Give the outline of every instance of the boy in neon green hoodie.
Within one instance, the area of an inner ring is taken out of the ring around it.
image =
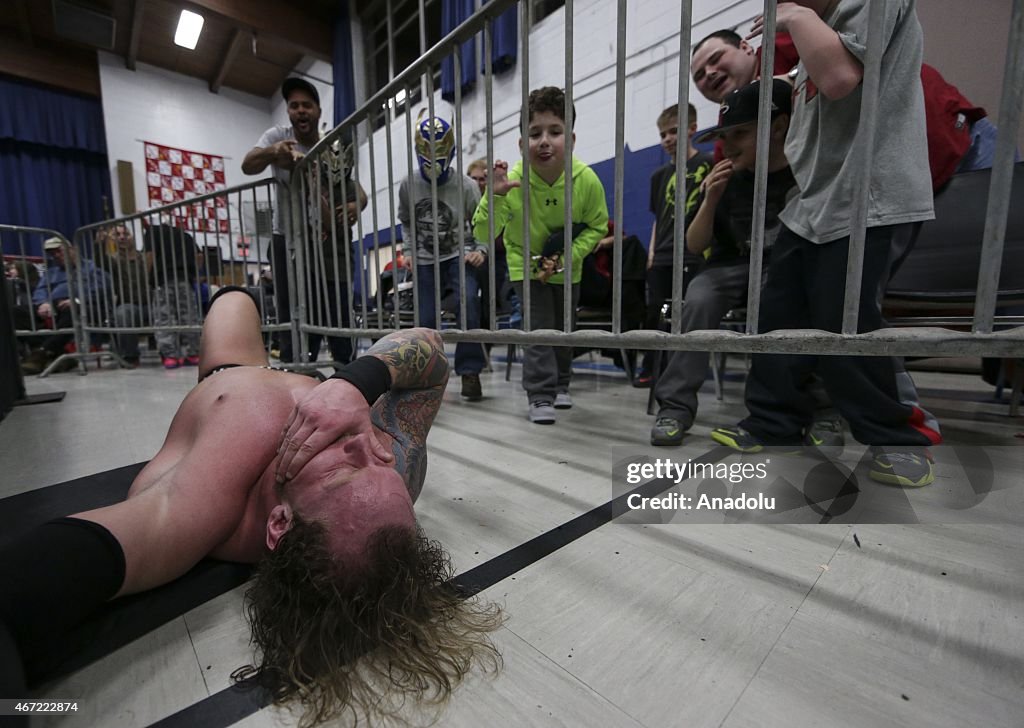
[[[566,134],[564,114],[566,96],[558,87],[544,87],[531,92],[528,103],[528,154],[530,170],[529,234],[531,254],[539,257],[546,241],[554,233],[561,233],[564,227]],[[504,233],[510,279],[521,300],[526,282],[530,285],[530,316],[532,329],[564,329],[564,273],[556,272],[555,260],[541,258],[536,268],[531,260],[523,261],[523,197],[521,186],[523,163],[518,161],[510,171],[506,162],[497,159],[494,168],[494,234]],[[528,395],[530,421],[539,424],[554,424],[556,409],[569,409],[572,405],[568,391],[571,375],[572,347],[527,346],[524,355],[522,384]],[[573,156],[572,222],[584,229],[573,238],[572,250],[573,310],[577,301],[583,261],[606,233],[608,217],[604,188],[591,168]],[[483,195],[473,218],[474,234],[478,240],[487,240],[489,235],[487,195]],[[571,133],[570,148],[576,136]]]

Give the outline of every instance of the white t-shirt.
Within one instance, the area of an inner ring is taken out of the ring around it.
[[[270,169],[278,184],[274,212],[273,233],[278,234],[286,234],[290,232],[290,190],[289,185],[291,170],[281,168],[271,163]],[[293,126],[278,125],[266,130],[255,146],[259,148],[267,148],[281,141],[290,140],[296,140]],[[294,149],[306,154],[311,148],[297,142]]]

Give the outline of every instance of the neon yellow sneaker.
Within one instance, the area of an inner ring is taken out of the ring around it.
[[[743,453],[757,453],[764,449],[764,444],[756,437],[739,426],[735,426],[731,428],[716,428],[711,433],[711,438],[715,441],[721,444]]]
[[[902,452],[876,452],[868,474],[871,479],[882,483],[905,487],[920,487],[928,485],[934,482],[933,466],[930,453]]]

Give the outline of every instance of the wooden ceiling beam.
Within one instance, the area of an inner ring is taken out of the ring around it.
[[[249,35],[239,27],[235,27],[227,49],[222,58],[218,69],[214,79],[210,81],[209,88],[212,93],[218,93],[231,66],[241,49],[247,40]]]
[[[132,6],[132,13],[128,49],[125,59],[126,67],[130,70],[135,71],[139,45],[142,33],[142,23],[144,11],[145,0],[134,0]]]
[[[259,36],[270,38],[322,60],[330,62],[332,50],[332,29],[330,23],[311,16],[296,7],[273,0],[189,0],[190,4],[214,13]]]
[[[17,37],[0,35],[0,73],[31,80],[92,96],[100,96],[100,83],[96,52],[37,42],[30,46]]]

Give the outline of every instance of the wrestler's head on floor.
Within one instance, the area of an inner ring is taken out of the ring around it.
[[[317,456],[280,490],[281,504],[273,509],[267,525],[267,541],[272,553],[261,564],[247,598],[254,643],[259,647],[259,662],[234,672],[238,680],[257,673],[268,681],[279,703],[301,699],[307,726],[346,712],[376,717],[392,715],[409,697],[440,705],[475,664],[496,668],[501,659],[487,636],[502,621],[497,607],[464,600],[447,583],[453,574],[450,559],[439,543],[426,539],[416,522],[408,490],[393,466],[377,459],[361,434],[339,441]]]

